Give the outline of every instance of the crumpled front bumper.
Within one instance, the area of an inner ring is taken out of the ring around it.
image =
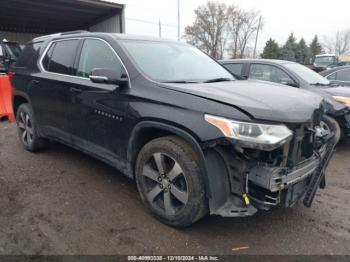
[[[250,216],[256,213],[259,209],[264,210],[268,210],[277,205],[283,204],[287,207],[292,207],[302,198],[306,196],[310,186],[310,182],[322,174],[328,164],[334,149],[333,142],[329,141],[316,152],[312,156],[296,165],[292,168],[259,164],[251,166],[243,161],[233,157],[229,151],[221,150],[217,150],[216,154],[207,154],[208,163],[218,163],[208,172],[213,174],[212,181],[208,181],[213,185],[212,196],[210,199],[210,213],[227,217],[239,217]],[[224,177],[230,178],[225,185],[218,181],[225,181]],[[250,199],[247,203],[244,198],[244,194]],[[222,158],[223,162],[215,161]]]
[[[322,161],[327,155],[327,150],[331,150],[326,144],[316,153],[310,158],[298,164],[298,165],[291,169],[284,167],[262,167],[256,166],[252,168],[248,176],[251,183],[254,184],[253,191],[249,195],[254,205],[261,209],[269,209],[269,207],[277,205],[284,201],[287,207],[291,207],[303,197],[308,187],[309,181],[312,176],[320,175],[316,172],[323,170],[323,166],[328,165],[329,159],[326,162]],[[264,189],[258,195],[256,192],[260,189]],[[261,194],[263,192],[266,194]]]

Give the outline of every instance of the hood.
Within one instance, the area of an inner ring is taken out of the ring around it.
[[[339,86],[335,87],[328,87],[323,90],[332,96],[339,96],[350,97],[350,88],[348,87]]]
[[[289,123],[303,123],[311,121],[315,110],[320,108],[323,98],[314,93],[286,86],[262,81],[255,81],[247,80],[241,81],[237,80],[235,81],[208,83],[182,84],[162,84],[163,87],[172,89],[181,92],[204,98],[229,105],[239,109],[253,118],[259,120],[271,121]]]

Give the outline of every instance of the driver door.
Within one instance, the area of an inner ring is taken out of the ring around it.
[[[94,83],[89,78],[91,71],[96,68],[112,69],[121,75],[124,72],[122,63],[116,53],[109,44],[103,40],[97,39],[85,39],[81,47],[80,55],[76,62],[75,69],[76,78],[71,82],[70,91],[70,98],[72,111],[70,112],[71,132],[73,141],[78,147],[108,159],[114,163],[118,163],[120,159],[124,158],[121,145],[125,139],[124,124],[125,114],[128,103],[127,98],[123,92],[115,91],[116,87],[115,85],[100,83]]]

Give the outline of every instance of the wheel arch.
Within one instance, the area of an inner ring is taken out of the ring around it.
[[[202,149],[196,137],[188,132],[178,127],[168,124],[160,122],[154,121],[144,121],[137,124],[134,128],[131,134],[129,141],[127,153],[128,172],[130,176],[134,177],[134,169],[137,157],[139,152],[144,145],[153,139],[165,136],[173,135],[178,137],[182,139],[191,145],[195,151],[198,157],[199,166],[204,178],[206,190],[206,194],[210,196],[210,189],[208,180],[207,167],[204,154]]]
[[[13,95],[12,104],[13,108],[13,112],[15,116],[16,117],[18,109],[20,105],[26,103],[30,103],[30,99],[29,98],[25,93],[17,91],[15,91]]]

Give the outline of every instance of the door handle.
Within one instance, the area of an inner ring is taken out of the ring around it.
[[[71,89],[70,87],[70,91],[77,94],[82,93],[83,90],[82,89],[74,88],[72,87]]]

